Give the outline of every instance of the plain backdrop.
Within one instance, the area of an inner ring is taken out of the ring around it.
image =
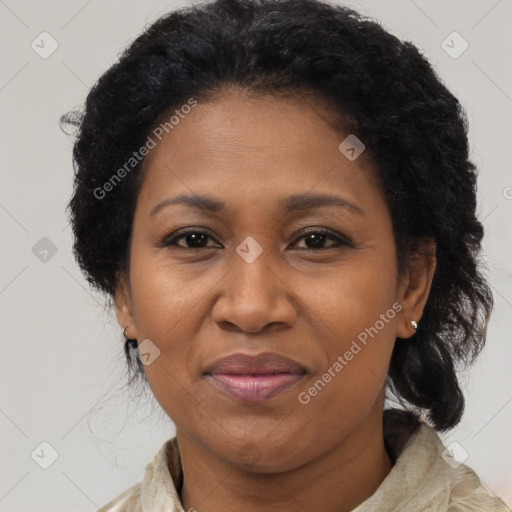
[[[116,61],[117,55],[144,27],[166,11],[189,2],[109,0],[0,0],[0,35],[2,52],[0,85],[1,155],[0,223],[1,227],[0,303],[1,312],[0,481],[0,511],[93,511],[142,478],[144,468],[164,441],[174,435],[174,426],[151,397],[123,388],[126,382],[121,330],[101,298],[90,291],[71,254],[71,230],[64,210],[72,192],[71,139],[59,130],[59,115],[82,104],[88,91],[100,74]],[[479,168],[479,215],[486,229],[484,252],[496,305],[489,327],[488,343],[477,364],[461,377],[468,403],[463,422],[443,438],[446,445],[455,442],[469,454],[465,463],[474,469],[487,487],[512,505],[512,380],[511,376],[512,236],[511,114],[512,110],[511,35],[512,4],[510,0],[449,1],[403,0],[344,2],[381,22],[388,31],[417,45],[435,67],[439,75],[467,110],[470,127],[471,158]]]

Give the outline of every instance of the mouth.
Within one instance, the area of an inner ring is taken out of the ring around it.
[[[217,388],[235,398],[244,401],[255,402],[267,400],[291,388],[302,379],[305,373],[273,373],[271,374],[207,374],[208,378]]]
[[[248,402],[257,402],[269,399],[295,386],[307,373],[305,368],[296,361],[274,353],[267,352],[256,355],[252,355],[240,353],[221,358],[208,367],[204,373],[208,381],[221,391],[236,399]]]

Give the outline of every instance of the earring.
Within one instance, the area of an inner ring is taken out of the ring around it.
[[[126,328],[125,326],[122,332],[124,337],[126,338],[126,336],[125,332],[128,326],[127,324]]]
[[[415,331],[417,331],[418,325],[416,321],[412,320],[410,322]]]

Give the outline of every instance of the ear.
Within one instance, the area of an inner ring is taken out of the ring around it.
[[[400,338],[408,338],[414,335],[415,331],[411,323],[412,319],[419,324],[428,298],[436,266],[436,244],[434,239],[430,238],[425,238],[419,243],[409,259],[409,264],[404,276],[401,281],[399,287],[398,302],[402,305],[402,309],[397,317],[397,331],[396,336]]]
[[[131,339],[137,339],[136,330],[134,321],[132,300],[130,288],[127,277],[123,275],[119,280],[114,295],[114,303],[116,315],[122,330],[126,327],[125,336]]]

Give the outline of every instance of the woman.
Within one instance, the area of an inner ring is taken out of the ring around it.
[[[484,229],[476,217],[476,167],[468,159],[467,123],[460,103],[446,88],[416,47],[389,34],[378,24],[349,9],[311,0],[221,0],[173,12],[159,19],[132,43],[89,92],[74,146],[75,188],[70,204],[76,259],[92,286],[112,297],[124,338],[128,366],[147,383],[160,405],[176,426],[176,436],[165,443],[146,468],[142,480],[103,507],[101,511],[281,511],[314,510],[323,512],[509,510],[499,498],[489,495],[471,469],[453,459],[436,432],[452,429],[461,419],[464,403],[455,368],[474,359],[483,346],[493,297],[477,262]],[[395,400],[396,408],[384,408],[386,398]]]

